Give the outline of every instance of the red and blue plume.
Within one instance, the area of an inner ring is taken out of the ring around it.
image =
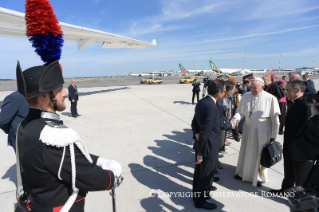
[[[33,47],[35,48],[35,52],[39,55],[44,63],[50,63],[57,60],[60,60],[62,50],[63,42],[63,33],[49,1],[47,0],[26,0],[26,14],[25,12],[26,27],[27,29],[26,34]]]

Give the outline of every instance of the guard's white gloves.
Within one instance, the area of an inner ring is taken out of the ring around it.
[[[118,177],[121,175],[122,169],[121,165],[117,162],[114,160],[110,160],[104,159],[101,157],[99,157],[97,161],[97,165],[101,167],[102,169],[107,170],[111,170],[117,178]]]

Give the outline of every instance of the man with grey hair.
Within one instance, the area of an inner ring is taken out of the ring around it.
[[[308,74],[306,74],[308,73],[304,74],[303,73],[302,78],[304,81],[306,88],[304,93],[306,94],[307,93],[315,93],[316,91],[314,84],[314,82],[310,79],[309,78]]]
[[[288,76],[290,82],[293,75],[293,72],[289,72],[288,75]]]
[[[264,87],[263,90],[268,92],[269,93],[270,93],[270,89],[271,79],[270,75],[265,75],[263,78],[264,83]]]
[[[288,110],[285,122],[284,140],[283,147],[284,169],[284,178],[282,184],[281,189],[277,190],[270,190],[270,192],[279,194],[283,194],[284,190],[295,186],[303,185],[307,180],[313,163],[308,161],[305,162],[301,161],[297,161],[293,160],[291,155],[289,151],[291,143],[294,137],[302,127],[307,121],[311,114],[311,107],[303,101],[303,96],[305,89],[305,85],[303,81],[297,80],[288,81],[287,83],[286,89],[288,98],[291,102],[288,107]]]
[[[245,120],[243,128],[242,141],[235,175],[235,179],[239,180],[252,182],[252,186],[260,186],[268,180],[268,169],[260,165],[261,152],[264,146],[272,141],[275,141],[278,134],[280,109],[277,98],[267,92],[263,91],[264,81],[260,78],[256,78],[252,80],[251,87],[251,92],[244,94],[239,104],[235,115],[232,120],[239,124],[241,118],[245,117]]]

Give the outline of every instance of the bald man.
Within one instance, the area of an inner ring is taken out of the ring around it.
[[[77,118],[75,117],[80,116],[77,111],[78,92],[77,87],[75,84],[75,79],[73,79],[72,78],[71,83],[68,88],[69,94],[69,99],[71,102],[71,111],[72,117]]]
[[[300,80],[300,75],[298,74],[293,74],[291,78],[291,80]]]

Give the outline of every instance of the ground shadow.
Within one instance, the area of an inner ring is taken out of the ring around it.
[[[139,164],[130,164],[132,174],[138,182],[150,188],[150,192],[154,191],[156,194],[168,192],[178,192],[191,193],[192,185],[194,162],[194,151],[192,147],[193,142],[191,129],[185,129],[182,131],[173,131],[169,134],[162,135],[168,139],[154,140],[157,145],[148,147],[148,149],[152,150],[153,155],[146,155],[143,159],[143,165]],[[159,195],[155,195],[144,198],[140,200],[142,207],[147,211],[197,211],[193,204],[192,198],[188,197],[168,196],[164,197]],[[225,187],[229,192],[233,191],[237,193],[243,192],[248,193],[253,193],[257,192],[260,197],[268,198],[263,196],[261,196],[271,189],[265,186],[259,187],[253,187],[251,182],[238,181],[234,179],[234,175],[236,167],[222,162],[222,158],[221,160],[224,169],[221,169],[219,174],[220,180],[213,183]],[[268,197],[272,200],[289,206],[288,199],[276,197]],[[224,205],[213,197],[213,201],[217,206],[218,211],[223,211]],[[212,197],[214,194],[212,191],[211,193]],[[190,172],[188,168],[192,168]]]
[[[131,89],[128,87],[122,87],[120,88],[110,89],[95,91],[81,92],[77,93],[80,95],[78,96],[83,96],[97,94],[103,93],[116,91],[120,90]]]
[[[70,112],[62,112],[61,115],[72,117],[72,113]]]
[[[17,186],[17,182],[15,181],[17,181],[16,168],[16,164],[15,164],[11,166],[2,177],[1,179],[5,179],[10,178],[8,179],[16,185],[14,186]]]
[[[147,147],[153,152],[153,155],[146,155],[143,159],[144,165],[136,164],[130,164],[132,175],[142,184],[150,188],[150,192],[154,191],[154,193],[160,195],[150,196],[141,200],[141,204],[145,211],[196,211],[193,202],[191,194],[193,173],[186,170],[190,167],[194,167],[194,151],[192,147],[193,142],[191,129],[185,129],[182,131],[174,131],[170,134],[164,134],[163,136],[167,138],[162,140],[155,140],[156,146]],[[222,209],[224,206],[221,202],[213,201],[217,204],[219,211],[223,211]],[[165,192],[174,193],[174,195],[164,197]],[[169,201],[166,200],[168,197]]]
[[[192,105],[192,103],[191,102],[179,101],[175,101],[172,103],[177,104],[188,105]]]

